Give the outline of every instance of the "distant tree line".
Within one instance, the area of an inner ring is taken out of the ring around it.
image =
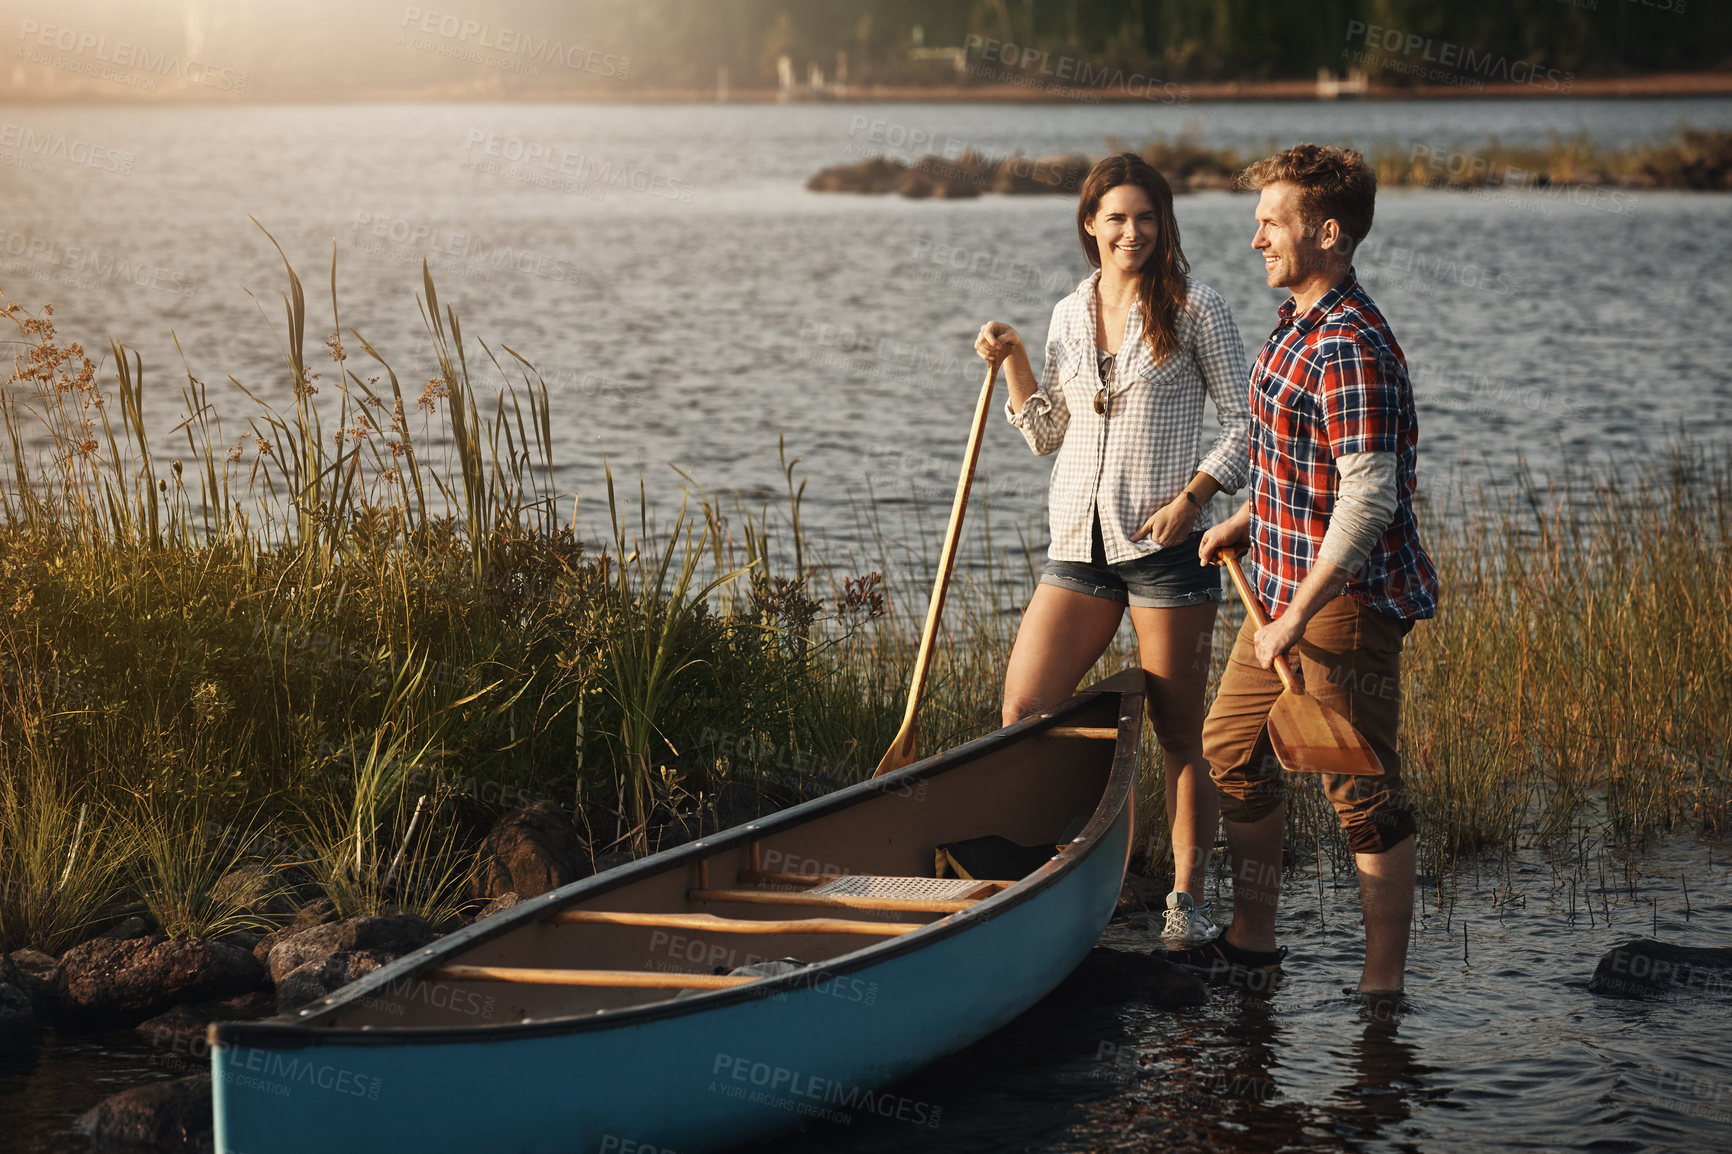
[[[708,86],[722,67],[739,88],[775,85],[779,58],[788,56],[797,82],[805,85],[815,64],[830,83],[844,70],[849,83],[982,83],[1002,69],[1010,45],[1019,71],[1065,80],[1124,70],[1176,81],[1312,78],[1320,67],[1343,73],[1370,49],[1386,61],[1417,64],[1442,60],[1459,71],[1464,57],[1489,81],[1506,79],[1513,63],[1587,77],[1732,67],[1732,5],[1723,0],[1286,0],[710,0],[639,0],[631,5],[594,4],[580,17],[597,39],[607,36],[641,46],[639,84]],[[1416,68],[1378,68],[1374,80],[1384,84],[1420,83]],[[960,71],[944,48],[967,48],[970,71]]]

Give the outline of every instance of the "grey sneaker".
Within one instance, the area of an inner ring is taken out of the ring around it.
[[[1221,928],[1213,923],[1210,917],[1211,906],[1207,903],[1200,908],[1196,907],[1190,894],[1182,891],[1176,891],[1167,895],[1162,939],[1167,949],[1186,949],[1212,941],[1221,932]]]

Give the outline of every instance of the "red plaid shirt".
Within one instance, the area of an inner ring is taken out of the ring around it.
[[[1338,491],[1334,458],[1359,451],[1396,453],[1397,510],[1390,525],[1358,574],[1347,583],[1346,594],[1368,606],[1404,620],[1432,617],[1437,603],[1437,574],[1420,541],[1413,505],[1416,482],[1417,419],[1404,357],[1384,318],[1351,272],[1307,311],[1297,314],[1291,296],[1279,307],[1277,324],[1260,353],[1250,378],[1252,492],[1250,558],[1256,568],[1256,584],[1270,617],[1280,616],[1314,565]]]

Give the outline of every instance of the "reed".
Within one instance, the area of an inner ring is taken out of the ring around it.
[[[169,937],[186,939],[219,937],[235,930],[270,930],[272,924],[255,908],[286,897],[288,888],[263,869],[253,874],[254,884],[244,887],[234,883],[260,856],[261,830],[246,823],[226,823],[215,818],[208,796],[167,801],[139,796],[132,800],[132,812],[122,819],[133,851],[122,855],[129,885]],[[210,837],[211,830],[221,830],[220,836]]]
[[[1669,141],[1617,148],[1595,145],[1586,132],[1570,137],[1555,136],[1543,146],[1510,146],[1494,138],[1482,144],[1453,143],[1446,147],[1434,144],[1381,148],[1371,158],[1381,184],[1474,189],[1504,187],[1528,190],[1600,185],[1631,188],[1726,189],[1732,170],[1732,131],[1681,128]]]

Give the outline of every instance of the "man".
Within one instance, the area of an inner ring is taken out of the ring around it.
[[[1417,423],[1404,358],[1384,318],[1354,277],[1350,258],[1372,225],[1376,177],[1358,152],[1306,144],[1257,162],[1240,175],[1240,187],[1260,191],[1253,247],[1263,256],[1268,284],[1291,292],[1250,376],[1252,495],[1233,517],[1204,534],[1199,555],[1208,564],[1225,550],[1248,551],[1252,584],[1272,622],[1258,630],[1248,617],[1237,638],[1204,730],[1204,754],[1220,791],[1234,876],[1234,921],[1218,941],[1178,954],[1181,961],[1245,983],[1273,973],[1285,953],[1275,942],[1285,808],[1281,774],[1266,728],[1269,711],[1282,690],[1272,663],[1297,655],[1305,690],[1348,719],[1377,755],[1382,776],[1325,775],[1324,786],[1355,853],[1367,937],[1360,991],[1385,994],[1402,988],[1413,903],[1416,828],[1400,777],[1396,740],[1401,642],[1415,621],[1435,614],[1436,573],[1420,542],[1413,508]]]

